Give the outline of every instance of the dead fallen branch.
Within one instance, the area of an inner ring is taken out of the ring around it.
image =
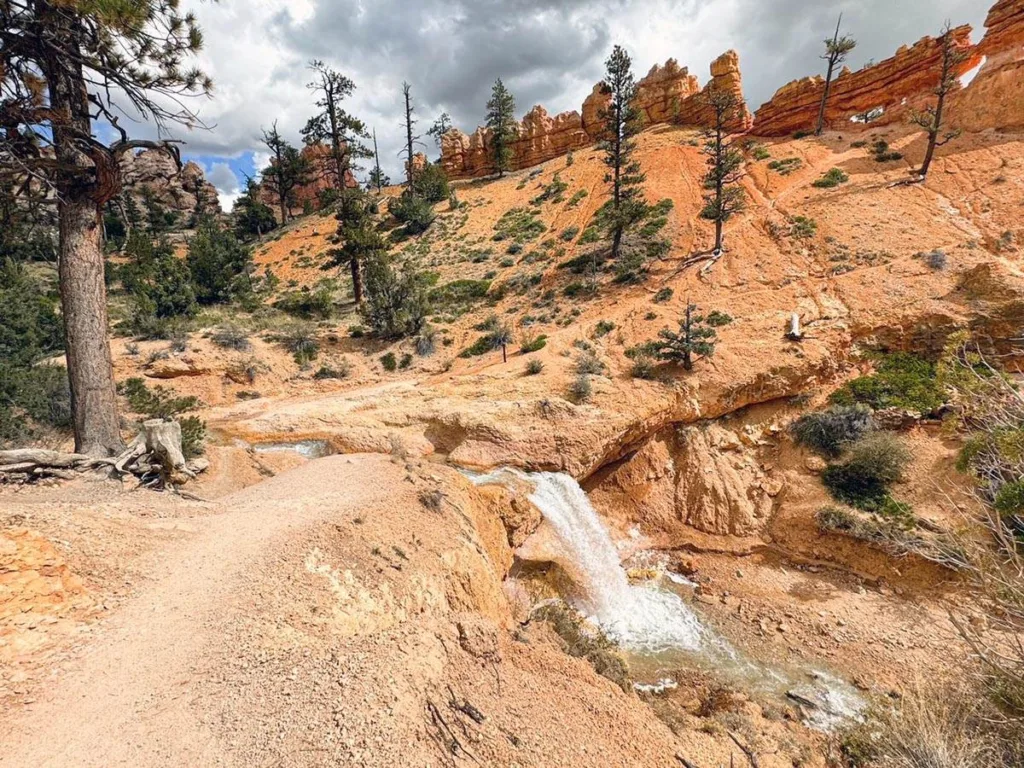
[[[28,482],[44,478],[72,479],[78,474],[93,471],[106,471],[117,477],[132,476],[138,478],[140,487],[175,487],[185,484],[208,467],[206,460],[187,461],[182,452],[181,426],[177,422],[154,419],[144,423],[141,431],[124,452],[114,457],[100,457],[38,449],[16,449],[0,451],[0,476],[9,481]]]

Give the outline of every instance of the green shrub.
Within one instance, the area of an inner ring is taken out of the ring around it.
[[[790,235],[794,237],[804,239],[814,237],[817,233],[818,225],[814,219],[800,215],[792,218],[790,222]]]
[[[389,372],[393,372],[397,370],[398,364],[396,357],[393,352],[388,352],[381,357],[380,361],[385,370]]]
[[[833,188],[845,183],[849,180],[849,176],[840,168],[833,167],[820,178],[814,181],[812,185],[818,188]]]
[[[216,345],[226,349],[238,351],[248,351],[251,347],[248,331],[238,326],[230,325],[219,326],[211,335],[211,339]]]
[[[205,453],[205,443],[207,436],[206,423],[196,416],[190,416],[178,420],[182,434],[182,453],[185,459],[195,458]]]
[[[319,354],[320,346],[314,330],[308,325],[303,323],[294,323],[275,335],[275,340],[287,349],[293,356],[298,365],[304,365],[316,359]]]
[[[399,369],[405,370],[411,366],[413,359],[413,355],[408,353],[403,355],[398,364]]]
[[[520,241],[532,240],[543,234],[546,230],[544,223],[537,218],[531,210],[524,208],[513,208],[506,212],[494,225],[495,233],[492,239],[498,241],[509,239]]]
[[[189,243],[185,262],[194,286],[195,298],[201,305],[227,302],[250,291],[249,275],[253,266],[250,248],[242,244],[232,231],[223,229],[212,220],[207,219],[200,223],[195,236]]]
[[[657,291],[651,300],[656,303],[664,303],[670,300],[674,293],[673,289],[669,287],[665,287]]]
[[[316,380],[338,380],[348,378],[351,374],[351,366],[348,362],[343,360],[336,366],[323,365],[314,373],[313,378]]]
[[[560,234],[560,239],[566,242],[573,240],[579,232],[579,227],[575,226],[571,226],[564,229]]]
[[[707,316],[705,322],[712,327],[722,327],[730,324],[733,322],[733,318],[726,313],[721,312],[717,310],[712,310]]]
[[[1019,516],[1024,514],[1024,478],[1004,484],[996,494],[993,506],[1002,516],[1007,517]]]
[[[312,289],[305,287],[299,290],[287,292],[274,302],[273,307],[287,314],[304,319],[328,319],[334,314],[334,298],[333,291],[328,287],[322,285]]]
[[[858,440],[869,432],[873,427],[871,412],[865,405],[857,404],[849,406],[834,405],[825,411],[805,414],[795,421],[790,428],[796,442],[828,458],[838,458],[846,445]]]
[[[791,157],[772,161],[768,166],[769,169],[775,171],[784,176],[791,174],[802,166],[804,162],[799,158]]]
[[[543,190],[538,196],[531,200],[531,204],[537,206],[549,200],[556,202],[561,202],[564,196],[564,192],[568,188],[568,184],[561,180],[560,173],[556,172],[551,183],[545,186]]]
[[[876,161],[881,163],[894,161],[902,159],[903,155],[896,151],[890,151],[889,143],[882,139],[877,139],[872,146],[873,157]]]
[[[67,431],[71,427],[70,392],[66,368],[55,365],[16,366],[0,358],[0,448],[21,447],[27,442],[40,438],[49,430]]]
[[[379,253],[364,262],[364,302],[360,309],[361,314],[377,336],[384,339],[395,339],[414,334],[421,330],[428,314],[430,303],[428,297],[428,276],[416,270],[411,263],[400,264],[389,254]]]
[[[895,437],[887,433],[873,433],[861,439],[852,445],[845,460],[841,463],[828,466],[822,475],[822,481],[832,496],[837,500],[855,507],[870,510],[880,510],[886,503],[890,486],[901,479],[910,459],[910,453]]]
[[[442,167],[436,163],[428,163],[416,173],[414,184],[417,194],[429,203],[436,203],[450,198],[451,191],[448,179]]]
[[[395,219],[404,224],[406,233],[412,235],[423,233],[429,228],[436,218],[432,204],[425,199],[405,194],[390,199],[388,208],[389,212]]]
[[[118,387],[119,392],[124,396],[132,412],[150,418],[170,419],[182,413],[196,409],[200,404],[199,399],[193,396],[178,397],[172,392],[161,386],[157,386],[151,391],[146,385],[143,379],[136,377],[128,379]]]
[[[594,334],[595,338],[599,338],[605,336],[617,327],[614,322],[602,320],[596,324]]]
[[[542,361],[538,359],[530,359],[525,366],[525,373],[530,376],[539,374],[544,370],[544,365]]]
[[[592,395],[592,385],[589,376],[581,372],[569,386],[568,391],[569,399],[574,402],[580,404],[588,401]]]
[[[874,374],[858,378],[848,382],[831,396],[831,402],[840,405],[865,404],[874,409],[901,408],[913,410],[925,415],[936,412],[944,404],[945,395],[937,379],[934,364],[911,354],[899,352],[883,356],[878,363]]]
[[[522,354],[528,354],[539,351],[545,347],[547,342],[547,336],[542,334],[535,336],[524,336],[520,345],[520,350]]]
[[[57,312],[55,299],[45,293],[41,284],[30,276],[22,266],[9,259],[0,263],[0,365],[15,367],[28,367],[43,357],[63,349],[64,338],[61,319]]]
[[[580,375],[602,375],[605,371],[605,364],[598,358],[594,352],[588,350],[581,353],[577,358],[575,366],[576,373]]]

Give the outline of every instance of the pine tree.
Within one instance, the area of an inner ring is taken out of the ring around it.
[[[276,120],[270,131],[263,130],[263,143],[271,152],[271,163],[262,173],[262,183],[278,200],[282,225],[288,221],[295,188],[312,182],[312,168],[307,158],[279,134]]]
[[[2,0],[0,10],[0,177],[13,181],[13,189],[34,182],[55,193],[60,233],[59,278],[76,452],[105,456],[122,450],[110,349],[100,220],[103,206],[121,191],[119,158],[138,148],[151,148],[166,152],[181,164],[176,145],[166,142],[131,139],[121,123],[122,108],[129,104],[130,119],[149,120],[165,130],[174,124],[197,125],[197,117],[183,103],[183,97],[210,92],[211,82],[201,71],[184,67],[184,60],[201,49],[203,40],[193,15],[181,13],[175,0]],[[99,119],[116,139],[110,144],[102,143],[93,127]]]
[[[328,68],[322,61],[314,60],[308,65],[317,77],[306,86],[319,95],[316,105],[321,111],[309,119],[301,132],[305,143],[310,146],[327,143],[331,150],[331,171],[328,176],[336,189],[344,189],[349,174],[355,167],[351,161],[355,158],[369,158],[372,154],[362,141],[369,138],[365,123],[342,109],[341,102],[352,94],[356,87],[351,79],[339,72]]]
[[[436,144],[440,149],[442,137],[452,129],[453,125],[451,118],[447,112],[443,112],[426,133],[434,138]]]
[[[665,329],[660,332],[658,341],[653,342],[657,355],[660,359],[682,365],[685,370],[690,371],[693,367],[693,356],[697,355],[705,359],[714,355],[717,336],[715,329],[707,324],[707,318],[702,315],[694,315],[693,312],[697,309],[696,305],[688,303],[677,334]]]
[[[271,208],[261,201],[260,194],[260,188],[253,178],[247,178],[246,191],[235,201],[232,212],[235,222],[235,231],[237,236],[243,240],[254,236],[261,241],[263,235],[276,227],[277,223]]]
[[[710,192],[705,198],[705,206],[701,212],[701,217],[714,222],[716,231],[714,250],[715,257],[721,254],[723,243],[723,226],[732,216],[745,209],[745,194],[737,184],[744,174],[742,153],[729,141],[729,125],[738,108],[738,101],[733,93],[719,89],[710,89],[707,98],[713,113],[713,125],[705,131],[706,143],[703,151],[707,157],[708,171],[704,179],[704,187]]]
[[[821,58],[827,62],[827,71],[824,89],[821,100],[815,134],[820,136],[823,131],[825,122],[826,110],[835,68],[839,64],[844,62],[849,53],[855,48],[857,43],[852,37],[846,36],[840,37],[839,33],[843,14],[840,14],[835,33],[833,38],[824,40],[825,53]]]
[[[347,190],[342,197],[336,217],[338,224],[337,234],[342,243],[341,247],[330,251],[324,269],[349,267],[351,275],[354,301],[359,305],[363,300],[362,266],[373,256],[387,252],[387,244],[375,228],[371,210],[372,202],[365,193],[358,190]]]
[[[650,211],[643,195],[642,187],[645,177],[638,162],[634,158],[636,143],[634,138],[642,128],[641,114],[633,104],[637,88],[631,68],[631,59],[622,47],[616,45],[607,61],[604,85],[610,98],[608,105],[598,114],[604,125],[604,133],[600,146],[605,155],[604,161],[610,170],[604,180],[611,184],[611,198],[601,213],[601,220],[611,240],[611,257],[616,260],[620,258],[624,235],[647,217]]]
[[[925,157],[917,176],[922,182],[927,176],[937,148],[943,146],[960,135],[961,131],[957,129],[945,132],[941,141],[939,137],[943,128],[945,103],[947,96],[959,87],[959,66],[966,60],[968,53],[956,45],[951,26],[948,20],[942,31],[940,42],[942,49],[939,73],[939,80],[934,92],[937,98],[936,105],[925,108],[922,112],[912,111],[911,121],[925,130],[928,136],[928,144]]]
[[[512,144],[518,134],[518,127],[515,118],[515,99],[499,77],[492,87],[492,95],[487,104],[486,126],[491,130],[491,152],[494,169],[501,178],[509,170],[512,159]]]

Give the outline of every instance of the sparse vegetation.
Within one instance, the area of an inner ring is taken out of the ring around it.
[[[787,176],[802,167],[803,163],[802,159],[795,157],[789,157],[772,161],[768,164],[768,168],[778,173],[783,176]]]
[[[812,186],[819,188],[833,188],[845,183],[849,180],[849,176],[842,169],[834,167],[828,171],[820,178],[814,181]]]
[[[587,402],[592,397],[593,387],[589,375],[583,373],[579,373],[570,385],[568,389],[568,396],[571,401],[580,404]]]
[[[910,454],[897,438],[888,433],[878,432],[869,434],[851,445],[843,461],[826,468],[822,475],[822,481],[832,496],[837,500],[855,507],[871,511],[879,511],[889,502],[889,487],[903,478],[903,474],[910,461]]]
[[[527,363],[524,369],[526,375],[531,376],[540,374],[544,370],[544,365],[542,361],[538,359],[530,359]]]
[[[882,356],[877,360],[875,373],[851,380],[831,396],[831,402],[838,405],[864,404],[876,410],[891,408],[905,408],[927,415],[936,412],[944,403],[946,399],[936,375],[935,365],[911,354],[900,352]]]
[[[834,405],[822,412],[805,414],[791,424],[791,431],[796,442],[828,458],[838,458],[847,445],[860,439],[874,428],[870,409],[866,406],[858,404],[849,406]]]

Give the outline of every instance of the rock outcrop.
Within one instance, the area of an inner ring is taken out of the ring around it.
[[[990,10],[985,23],[987,31],[976,51],[985,57],[985,63],[968,88],[954,96],[950,109],[952,120],[962,129],[975,132],[989,129],[1024,130],[1024,0],[1000,0]]]
[[[512,146],[511,167],[516,169],[538,164],[589,144],[591,140],[584,130],[580,114],[574,111],[549,116],[544,107],[537,105],[529,112],[518,126],[517,139]],[[491,153],[492,132],[482,127],[469,136],[456,130],[450,131],[442,137],[442,165],[450,178],[471,178],[488,175],[493,172]]]
[[[712,62],[710,69],[712,79],[700,93],[683,102],[676,120],[681,125],[710,126],[714,119],[714,114],[708,104],[705,97],[710,90],[724,91],[733,94],[738,105],[738,110],[728,124],[730,130],[743,133],[753,126],[753,118],[744,100],[738,54],[731,49]]]
[[[676,532],[687,526],[705,534],[743,536],[757,535],[771,518],[776,498],[783,489],[781,480],[763,469],[756,452],[757,440],[748,434],[739,435],[716,424],[705,424],[665,430],[655,435],[625,460],[595,475],[588,483],[588,489],[597,504],[621,509],[631,521],[642,520],[649,531]]]
[[[675,122],[680,124],[707,125],[708,111],[701,95],[709,88],[722,88],[736,94],[742,106],[733,123],[734,130],[749,130],[751,118],[743,99],[738,57],[735,51],[729,51],[711,64],[712,79],[702,92],[697,78],[673,59],[654,67],[638,84],[635,106],[640,110],[647,125]],[[535,106],[518,126],[518,137],[512,147],[511,169],[530,167],[591,144],[599,140],[602,130],[600,114],[609,100],[608,88],[603,82],[596,84],[582,106],[582,112],[572,111],[550,116],[542,106]],[[450,179],[486,176],[494,171],[490,154],[491,132],[485,128],[479,128],[469,136],[454,129],[442,137],[442,164]]]
[[[1000,0],[990,9],[985,22],[986,34],[977,49],[980,54],[989,57],[998,56],[1015,51],[1018,58],[1022,53],[1024,46],[1024,0]]]
[[[185,224],[195,216],[214,215],[221,212],[217,190],[205,177],[203,169],[194,162],[187,162],[180,170],[173,159],[166,153],[156,150],[144,150],[136,154],[127,154],[121,160],[121,171],[124,194],[129,195],[145,216],[147,206],[159,206],[175,216],[178,223]]]
[[[882,108],[887,114],[908,100],[921,96],[938,83],[942,51],[940,39],[925,36],[914,45],[901,47],[893,57],[855,72],[844,68],[832,84],[826,115],[828,126],[852,129],[865,124],[852,122],[851,118]],[[825,83],[820,75],[792,81],[780,88],[770,101],[761,106],[754,115],[755,133],[761,136],[783,136],[814,128]],[[971,26],[965,25],[951,31],[957,47],[971,52],[958,67],[958,74],[962,75],[978,65],[982,56],[971,46]]]

